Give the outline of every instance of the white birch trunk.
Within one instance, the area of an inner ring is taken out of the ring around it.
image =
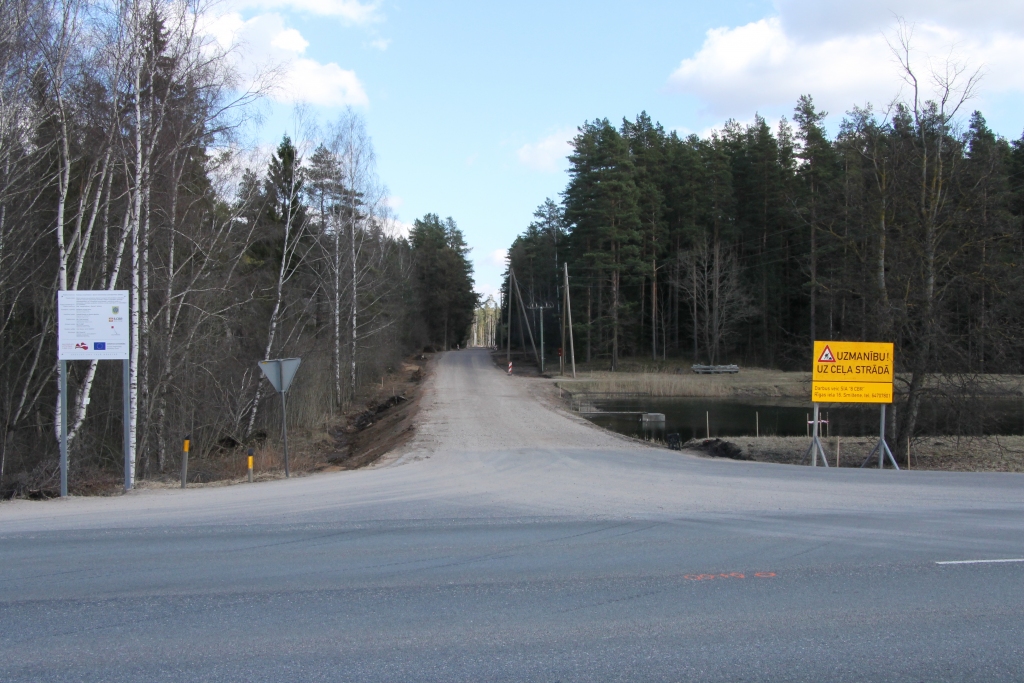
[[[340,226],[334,225],[333,244],[334,248],[333,259],[333,283],[334,289],[332,301],[333,305],[333,339],[334,345],[333,352],[334,358],[335,394],[336,408],[343,405],[341,362],[341,281]]]
[[[131,303],[130,327],[131,335],[129,373],[130,397],[129,422],[129,469],[127,481],[134,486],[135,476],[138,411],[139,407],[138,394],[139,353],[140,335],[140,298],[141,294],[140,265],[140,234],[142,203],[142,170],[143,166],[141,84],[141,57],[136,51],[134,70],[135,158],[134,172],[135,181],[132,192],[131,247]]]
[[[357,323],[358,307],[357,284],[358,275],[356,253],[356,234],[354,206],[350,216],[350,247],[351,279],[350,304],[351,308],[350,317],[350,334],[351,338],[350,361],[350,397],[355,395],[357,372],[356,358],[357,346]]]
[[[57,286],[58,291],[65,291],[67,287],[67,271],[68,255],[64,233],[66,201],[70,179],[71,162],[67,126],[63,111],[63,104],[60,102],[61,114],[61,159],[62,167],[58,179],[59,187],[57,213],[55,226],[58,249],[58,263]],[[57,394],[56,398],[54,428],[56,441],[60,442],[62,427],[62,416],[61,412],[62,394],[62,366],[58,360],[57,365]]]
[[[290,242],[293,217],[292,212],[292,206],[295,193],[295,173],[299,170],[293,167],[289,189],[286,199],[287,207],[285,211],[286,220],[285,220],[282,256],[276,288],[275,304],[271,315],[268,332],[267,342],[263,356],[263,360],[269,360],[271,355],[276,334],[283,297],[283,290],[286,279],[288,262],[291,246]],[[259,382],[257,387],[246,431],[247,438],[252,433],[255,423],[262,394],[263,382]]]

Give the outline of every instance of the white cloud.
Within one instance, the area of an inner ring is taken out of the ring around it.
[[[504,268],[507,262],[507,249],[496,249],[490,253],[489,258],[490,261],[493,265]]]
[[[370,46],[381,51],[386,51],[392,41],[390,39],[386,39],[378,38],[370,42]]]
[[[232,49],[237,68],[252,79],[260,71],[275,70],[278,76],[270,97],[280,102],[306,102],[316,105],[338,107],[349,105],[366,106],[369,98],[354,71],[344,69],[336,63],[321,63],[312,59],[301,57],[309,43],[298,30],[286,26],[284,18],[276,13],[261,14],[245,21],[238,12],[230,12],[223,15],[212,17],[206,22],[205,31],[225,49]]]
[[[366,106],[370,102],[354,71],[342,69],[335,63],[322,64],[310,59],[296,59],[289,65],[279,99],[288,102],[306,102],[316,105],[342,107],[347,105]]]
[[[275,35],[271,40],[271,46],[290,52],[303,53],[309,44],[296,29],[286,29]]]
[[[997,16],[1005,3],[982,2],[994,6],[988,11],[965,3],[909,1],[891,10],[879,0],[855,5],[838,1],[778,0],[779,15],[740,26],[710,29],[700,50],[683,60],[669,78],[670,89],[696,96],[716,116],[748,117],[753,111],[790,109],[801,94],[812,94],[818,107],[839,115],[855,104],[885,105],[898,95],[903,84],[887,40],[893,41],[897,12],[913,23],[912,56],[923,80],[927,80],[930,65],[937,66],[949,56],[973,69],[983,67],[982,92],[1024,92],[1024,23],[1008,24],[976,19],[973,15]],[[1010,11],[1024,19],[1024,11],[1017,9]]]
[[[532,169],[544,172],[556,172],[563,168],[567,156],[571,150],[571,141],[576,133],[576,129],[562,129],[550,135],[535,143],[529,143],[524,145],[517,150],[517,156],[520,162]]]
[[[336,17],[346,24],[353,25],[365,25],[377,22],[382,20],[379,10],[380,2],[359,2],[359,0],[236,0],[232,5],[238,8],[255,8],[265,10],[289,10],[321,16]]]
[[[414,224],[404,222],[396,219],[392,221],[393,229],[393,234],[406,238],[408,238],[410,233],[414,226]]]
[[[487,297],[489,296],[493,297],[496,302],[500,300],[501,296],[501,290],[500,286],[495,285],[488,283],[481,283],[479,282],[475,284],[475,291],[480,294],[483,301],[486,301]]]
[[[1024,31],[1024,4],[1002,0],[876,0],[860,0],[854,3],[847,0],[775,0],[775,6],[788,34],[804,40],[819,40],[837,35],[879,32],[888,28],[896,17],[903,17],[912,22],[952,27],[969,32],[982,33],[1010,30]]]
[[[215,41],[221,49],[228,50],[237,43],[240,34],[244,28],[246,22],[238,12],[228,12],[221,14],[208,13],[200,16],[199,20],[201,32]]]

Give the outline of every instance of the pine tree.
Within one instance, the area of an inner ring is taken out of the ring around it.
[[[469,249],[453,218],[440,219],[436,214],[427,214],[422,218],[415,221],[410,237],[415,267],[415,276],[419,286],[422,317],[432,343],[444,349],[464,343],[474,317],[474,312],[478,304],[478,297],[473,290],[472,265],[468,258]]]
[[[800,203],[804,209],[799,213],[808,230],[809,238],[808,268],[809,272],[809,339],[807,348],[811,347],[818,334],[818,324],[817,320],[819,283],[818,258],[819,234],[828,227],[830,213],[831,185],[836,174],[836,160],[835,153],[822,124],[828,112],[816,110],[810,95],[802,95],[794,111],[794,120],[797,125],[797,137],[801,144],[798,156],[804,163],[798,168],[798,177],[801,181],[802,196]]]
[[[571,227],[571,238],[600,294],[607,278],[609,294],[608,317],[611,330],[610,349],[610,365],[612,370],[617,369],[620,351],[622,317],[630,304],[622,298],[624,278],[629,279],[639,261],[640,248],[638,193],[627,143],[617,130],[605,119],[584,125],[574,140],[574,150],[570,157],[570,182],[564,194],[566,219]]]

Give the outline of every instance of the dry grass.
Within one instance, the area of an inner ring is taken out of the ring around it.
[[[690,372],[675,373],[653,372],[616,372],[598,371],[579,373],[577,379],[560,379],[556,383],[560,388],[576,396],[611,394],[651,397],[703,397],[712,398],[779,397],[804,398],[810,395],[810,372],[785,372],[765,369],[751,368],[729,375],[701,375]]]
[[[927,437],[911,443],[911,470],[958,471],[1024,472],[1024,436],[1001,436],[972,438],[940,437]],[[755,461],[789,464],[801,464],[810,444],[810,439],[803,437],[729,437],[725,439],[740,447],[744,455]],[[830,466],[835,466],[838,446],[840,467],[859,467],[877,442],[876,438],[863,437],[838,439],[833,437],[823,440]]]
[[[426,364],[417,359],[397,364],[398,368],[386,374],[381,384],[372,384],[360,388],[357,401],[331,420],[319,420],[313,428],[289,423],[289,469],[292,476],[300,476],[307,473],[345,469],[355,466],[350,462],[337,464],[338,456],[358,456],[358,466],[366,464],[365,452],[385,450],[408,430],[404,422],[397,427],[404,433],[397,435],[382,432],[379,426],[387,427],[387,419],[397,412],[410,413],[406,403],[402,409],[390,411],[365,430],[350,435],[349,423],[367,409],[396,394],[415,397]],[[189,458],[188,486],[221,486],[247,482],[247,447],[239,446],[235,448],[216,448],[205,453],[194,449]],[[73,495],[117,495],[123,491],[123,479],[120,473],[92,466],[75,464],[69,476],[69,492]],[[23,481],[14,481],[6,491],[0,491],[0,497],[46,498],[57,497],[59,490],[59,472],[54,462],[48,468],[39,468]],[[254,448],[254,480],[261,481],[284,478],[283,444],[275,428],[268,439]],[[164,472],[151,472],[148,477],[137,479],[136,488],[164,489],[180,487],[180,455],[174,452]],[[349,445],[354,438],[372,442]]]
[[[188,486],[221,486],[248,481],[247,448],[238,448],[221,454],[189,458]],[[326,431],[315,431],[292,427],[289,431],[289,470],[292,476],[321,470],[324,466],[323,452],[333,441]],[[254,449],[254,480],[259,481],[284,478],[284,462],[283,443],[271,442]],[[177,467],[173,470],[137,482],[137,488],[175,488],[180,486],[180,471]],[[115,491],[120,490],[117,484]]]
[[[360,387],[358,398],[346,411],[316,427],[289,426],[289,471],[292,476],[300,476],[307,473],[347,469],[354,466],[348,457],[361,455],[375,445],[386,448],[394,441],[396,435],[380,430],[379,426],[388,427],[388,420],[396,413],[408,413],[410,404],[414,403],[426,362],[411,360],[400,363],[396,369],[386,375],[381,383]],[[219,486],[247,482],[247,448],[239,447],[189,459],[188,486]],[[260,481],[284,478],[284,458],[283,445],[276,430],[265,443],[254,449],[254,480]],[[412,399],[378,418],[364,432],[351,429],[351,422],[367,409],[395,395],[404,395]],[[138,483],[141,488],[166,488],[180,486],[180,469]],[[373,444],[355,443],[355,449],[349,446],[353,440],[358,441],[360,436],[373,440]],[[360,466],[371,460],[356,457]],[[404,422],[397,429],[405,430]]]
[[[811,372],[789,372],[760,368],[741,368],[739,373],[728,375],[700,375],[683,368],[658,368],[653,366],[631,372],[589,371],[577,371],[577,380],[557,378],[556,385],[577,398],[588,396],[612,395],[646,397],[756,398],[796,398],[809,400],[811,389]],[[932,376],[925,385],[936,395],[955,395],[962,391],[970,395],[997,397],[1013,397],[1024,396],[1024,375],[990,375],[969,376]]]

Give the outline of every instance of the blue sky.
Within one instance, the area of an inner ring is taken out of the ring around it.
[[[392,209],[403,224],[430,212],[455,218],[471,246],[479,292],[495,292],[500,281],[502,252],[529,222],[535,207],[564,189],[567,142],[582,121],[604,117],[616,122],[645,110],[669,129],[703,134],[730,118],[749,122],[757,111],[771,121],[790,113],[797,96],[808,91],[831,116],[832,126],[853,103],[883,106],[901,93],[900,77],[885,40],[894,36],[897,15],[913,25],[914,63],[924,76],[951,56],[970,70],[981,68],[985,76],[970,109],[980,108],[998,134],[1018,139],[1024,130],[1024,2],[909,0],[844,2],[829,0],[682,2],[361,2],[354,0],[231,0],[213,7],[213,34],[243,46],[246,64],[272,62],[282,66],[282,76],[258,136],[273,145],[289,127],[294,103],[305,102],[325,122],[349,105],[364,117],[376,150],[379,176],[389,189]]]

